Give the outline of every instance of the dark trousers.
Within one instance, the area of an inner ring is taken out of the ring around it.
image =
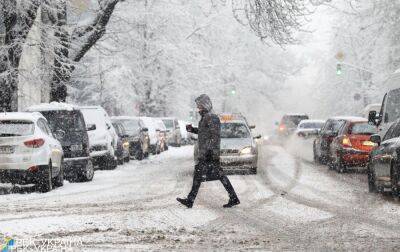
[[[230,182],[226,175],[222,175],[224,176],[221,176],[220,180],[227,192],[228,192],[230,200],[234,200],[238,199],[238,198],[233,187]],[[196,197],[202,182],[202,180],[196,176],[194,176],[193,181],[192,188],[188,196],[188,199],[193,203]]]

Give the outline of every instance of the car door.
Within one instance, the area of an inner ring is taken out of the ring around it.
[[[337,136],[333,138],[329,148],[330,150],[330,157],[336,160],[338,152],[342,145],[341,142],[343,138],[343,134],[344,136],[348,131],[348,130],[350,123],[343,120],[341,124],[339,120],[339,122],[337,125],[337,127],[339,127]],[[335,127],[332,129],[335,130]]]
[[[327,129],[331,123],[331,120],[327,120],[323,127],[322,127],[320,132],[318,136],[316,137],[315,142],[315,151],[318,157],[321,157],[322,151],[321,153],[321,148],[323,140],[322,140],[324,135],[326,134]]]
[[[387,132],[380,146],[375,149],[373,154],[371,157],[371,164],[377,180],[383,180],[385,181],[390,180],[390,176],[391,162],[393,158],[393,153],[397,144],[398,139],[397,138],[400,134],[400,123],[396,123],[391,126]]]

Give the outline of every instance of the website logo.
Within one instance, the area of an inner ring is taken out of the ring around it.
[[[11,237],[6,237],[2,243],[0,245],[0,251],[3,252],[11,252],[13,248],[15,243],[14,239],[10,238]]]

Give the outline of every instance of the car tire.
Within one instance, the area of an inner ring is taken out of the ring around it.
[[[377,188],[375,182],[375,177],[371,170],[369,166],[368,166],[367,170],[368,184],[368,188],[370,193],[375,193],[377,192]]]
[[[391,168],[391,189],[393,197],[398,198],[399,196],[399,185],[398,187],[399,177],[398,170],[395,164],[396,163],[392,163]]]
[[[144,154],[142,149],[140,149],[136,151],[135,150],[134,157],[136,160],[143,160],[144,158]]]
[[[52,180],[52,164],[50,160],[49,165],[45,166],[43,172],[42,176],[39,180],[39,184],[38,185],[40,192],[44,193],[49,192],[53,189],[52,186],[53,185]]]
[[[122,157],[118,159],[118,165],[123,165],[124,163],[124,159]]]
[[[91,160],[89,160],[86,166],[86,169],[82,171],[81,172],[79,175],[79,181],[84,182],[88,182],[93,180],[94,174],[94,168],[93,164]]]
[[[64,174],[63,161],[61,161],[61,165],[59,173],[57,176],[57,177],[54,178],[53,183],[54,187],[62,187],[64,184]]]
[[[124,158],[124,161],[125,163],[129,163],[130,161],[130,159],[129,154],[128,156]]]
[[[111,156],[107,158],[107,168],[108,170],[112,170],[116,169],[118,164],[118,160],[114,158],[116,157],[113,156]]]

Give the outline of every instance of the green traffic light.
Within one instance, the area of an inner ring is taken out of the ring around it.
[[[231,90],[231,94],[234,95],[236,94],[236,90]]]
[[[337,68],[336,71],[337,75],[341,75],[342,73],[342,68],[341,64],[337,64]]]

